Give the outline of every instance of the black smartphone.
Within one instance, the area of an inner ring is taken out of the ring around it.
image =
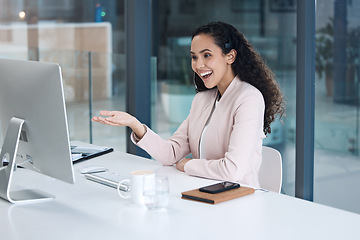
[[[208,193],[212,193],[213,194],[223,192],[228,190],[235,189],[240,187],[240,184],[236,183],[230,182],[225,181],[225,182],[218,183],[213,185],[211,185],[204,187],[200,188],[199,191]]]

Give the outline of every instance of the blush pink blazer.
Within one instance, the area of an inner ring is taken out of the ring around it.
[[[191,153],[194,160],[189,161],[185,166],[185,172],[190,175],[220,180],[234,181],[255,187],[259,187],[258,173],[262,159],[262,144],[264,136],[263,129],[264,110],[265,106],[263,97],[259,90],[247,83],[242,81],[236,76],[226,90],[220,99],[208,125],[204,140],[207,159],[200,159],[199,147],[199,143],[202,132],[216,100],[218,90],[214,89],[202,92],[195,95],[190,112],[188,116],[179,127],[175,133],[167,140],[163,139],[149,128],[147,128],[147,132],[140,141],[136,142],[132,136],[132,141],[147,152],[158,161],[165,165],[173,165]]]

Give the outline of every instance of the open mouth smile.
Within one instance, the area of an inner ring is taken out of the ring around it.
[[[204,71],[206,72],[201,72],[200,75],[203,79],[207,79],[208,78],[212,75],[212,71]]]

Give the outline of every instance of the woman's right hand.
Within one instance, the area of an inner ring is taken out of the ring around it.
[[[113,126],[127,126],[131,128],[139,139],[141,139],[146,132],[146,128],[141,124],[141,122],[131,115],[125,112],[117,111],[100,111],[100,115],[102,115],[103,116],[92,117],[92,121]]]
[[[98,122],[100,123],[109,125],[114,126],[130,126],[134,120],[135,118],[129,114],[125,112],[117,111],[100,111],[100,115],[103,115],[101,116],[95,117],[92,118],[92,121]],[[106,117],[102,117],[102,116],[105,116]]]

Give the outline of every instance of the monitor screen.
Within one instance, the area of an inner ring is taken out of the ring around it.
[[[11,121],[14,117],[24,121],[19,133],[18,147],[16,148],[16,164],[25,168],[30,169],[49,176],[70,183],[74,183],[74,177],[66,113],[63,86],[60,66],[57,64],[32,61],[25,61],[4,59],[0,59],[0,121],[4,138],[4,146],[9,135],[7,132]],[[7,154],[2,151],[2,155]]]

